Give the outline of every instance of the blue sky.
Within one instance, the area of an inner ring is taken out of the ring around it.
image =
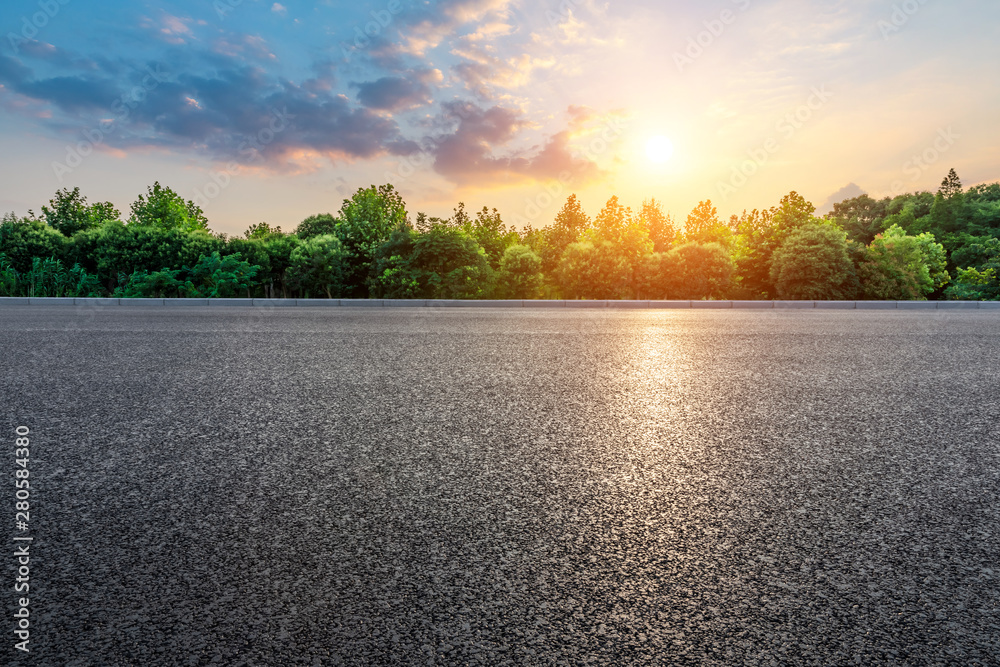
[[[201,203],[215,230],[237,233],[261,219],[290,229],[309,213],[334,211],[355,188],[390,181],[402,191],[411,211],[445,216],[460,199],[470,208],[497,207],[509,223],[547,225],[569,193],[576,192],[593,215],[612,193],[634,207],[654,196],[681,220],[702,199],[712,199],[723,214],[772,205],[792,189],[821,205],[835,192],[881,194],[935,188],[950,166],[969,184],[1000,179],[1000,85],[1000,3],[990,0],[854,1],[722,0],[703,2],[453,0],[442,2],[387,1],[350,3],[237,0],[206,2],[85,2],[81,0],[7,0],[0,9],[0,143],[0,210],[38,210],[58,188],[79,186],[91,200],[111,200],[124,210],[154,179]],[[651,138],[668,137],[673,155],[647,155]]]

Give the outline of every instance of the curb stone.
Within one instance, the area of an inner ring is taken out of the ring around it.
[[[1000,310],[1000,302],[951,301],[750,301],[706,300],[702,301],[666,300],[451,300],[429,299],[329,299],[160,298],[47,297],[0,297],[0,306],[44,306],[67,305],[224,307],[313,307],[336,308],[340,307],[389,308],[558,308],[597,309],[603,308],[624,309],[784,309],[931,310]]]

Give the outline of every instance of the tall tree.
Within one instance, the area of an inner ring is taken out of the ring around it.
[[[259,222],[249,227],[244,234],[246,239],[265,239],[271,236],[283,234],[280,226],[271,226],[266,222]]]
[[[770,277],[779,298],[793,300],[840,300],[850,296],[850,282],[853,267],[848,252],[847,233],[832,224],[808,223],[793,231],[774,252],[770,270]]]
[[[321,213],[309,216],[300,222],[295,231],[295,235],[301,240],[306,240],[313,237],[322,235],[335,233],[337,221],[330,213]]]
[[[349,255],[339,238],[330,233],[309,238],[292,250],[288,271],[289,283],[293,288],[301,291],[308,297],[319,297],[334,298],[341,297],[346,290],[345,277]]]
[[[391,184],[360,189],[349,199],[344,200],[336,227],[335,234],[341,241],[348,256],[344,278],[346,297],[368,297],[367,282],[376,250],[395,230],[409,225],[405,202]]]
[[[654,246],[649,237],[649,232],[645,225],[633,215],[631,208],[621,205],[617,197],[612,196],[595,219],[594,227],[583,234],[581,240],[592,242],[596,250],[603,253],[613,253],[622,259],[623,273],[621,277],[624,287],[623,298],[637,298],[639,289],[638,274],[643,258],[651,252]]]
[[[943,180],[937,193],[949,199],[963,193],[963,189],[961,181],[954,168],[951,168]]]
[[[208,222],[201,208],[190,200],[186,201],[169,187],[163,187],[158,181],[148,188],[145,196],[140,194],[131,207],[131,215],[128,224],[166,229],[177,229],[183,231],[208,230]]]
[[[960,179],[954,169],[950,169],[934,198],[929,215],[929,223],[926,227],[926,231],[933,233],[936,237],[940,238],[948,234],[959,232],[968,227],[969,218],[962,186]]]
[[[653,243],[653,252],[665,252],[671,248],[674,243],[678,241],[680,235],[670,215],[663,211],[661,203],[654,198],[643,202],[639,217],[648,231],[649,238]]]
[[[72,189],[59,189],[49,202],[49,206],[42,206],[43,217],[48,225],[69,237],[80,231],[97,227],[106,220],[117,220],[120,216],[120,212],[109,202],[104,202],[88,205],[86,198],[81,195],[79,186]]]
[[[551,224],[537,233],[537,250],[542,260],[542,270],[545,275],[552,275],[563,253],[568,245],[577,241],[585,231],[591,228],[591,220],[584,210],[576,195],[571,193]]]
[[[622,205],[617,196],[612,196],[594,219],[594,228],[597,238],[613,242],[621,238],[627,229],[634,221],[631,208]]]
[[[529,247],[525,245],[515,244],[506,249],[500,263],[500,268],[497,281],[499,298],[520,299],[530,299],[535,297],[541,285],[542,276],[541,271],[541,258]]]
[[[733,283],[734,265],[728,251],[718,243],[701,244],[696,242],[686,242],[665,253],[653,253],[644,258],[640,274],[640,281],[643,297],[653,299],[671,299],[694,300],[727,298]]]
[[[728,227],[722,223],[718,216],[718,212],[710,200],[702,201],[688,214],[685,225],[685,240],[702,243],[723,241],[728,235]]]
[[[753,220],[748,220],[745,230],[741,230],[740,239],[741,253],[737,261],[744,289],[754,295],[772,298],[776,295],[775,287],[770,274],[771,263],[773,254],[789,235],[802,226],[817,221],[814,217],[815,207],[796,192],[792,191],[781,199],[778,206],[773,207]]]
[[[894,300],[906,300],[923,299],[949,282],[944,248],[935,242],[933,235],[926,233],[916,236],[907,235],[904,229],[894,225],[872,242],[858,270],[867,298]]]
[[[866,194],[834,204],[833,210],[826,217],[840,226],[847,234],[849,239],[868,245],[875,237],[885,229],[885,222],[888,215],[888,207],[891,201],[888,197],[881,200],[876,200]]]
[[[416,275],[419,286],[419,294],[425,298],[452,299],[468,299],[487,298],[492,294],[495,275],[490,266],[485,252],[473,238],[463,230],[450,225],[435,225],[427,232],[417,235],[413,242],[413,253],[408,263]]]
[[[501,259],[507,248],[519,242],[520,238],[514,229],[508,229],[504,223],[497,209],[491,210],[484,206],[476,215],[474,219],[465,216],[465,221],[461,227],[465,232],[474,238],[485,251],[488,259],[494,270],[499,269]]]

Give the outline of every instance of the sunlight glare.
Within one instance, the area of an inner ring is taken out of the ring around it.
[[[655,163],[665,163],[670,160],[674,151],[673,143],[665,136],[658,135],[652,137],[647,141],[646,148],[646,152],[649,159]]]

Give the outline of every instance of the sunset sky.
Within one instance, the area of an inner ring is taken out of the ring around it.
[[[794,189],[822,208],[831,197],[935,189],[951,166],[967,185],[1000,179],[1000,7],[996,0],[864,0],[566,1],[454,0],[427,3],[398,0],[356,3],[237,0],[162,2],[59,0],[6,0],[0,7],[0,211],[36,211],[61,187],[79,186],[90,201],[111,200],[127,215],[130,202],[156,180],[201,203],[214,230],[237,233],[262,220],[290,230],[307,215],[338,210],[343,199],[361,186],[391,182],[402,192],[410,210],[446,217],[459,200],[469,208],[497,207],[507,222],[547,226],[569,193],[576,192],[592,216],[612,193],[634,208],[653,196],[681,221],[700,199],[712,199],[723,215],[773,204]]]

